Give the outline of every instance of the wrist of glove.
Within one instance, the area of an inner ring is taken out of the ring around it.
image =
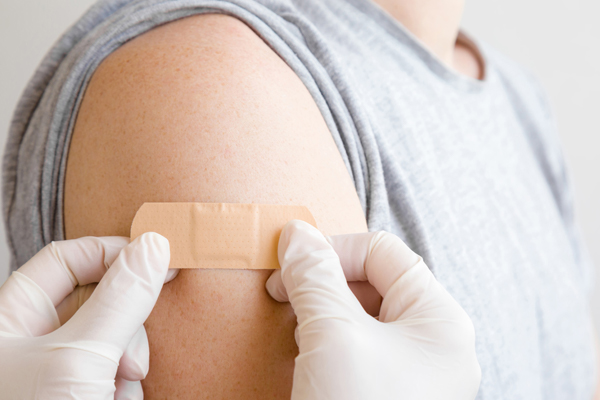
[[[290,301],[297,317],[296,339],[300,350],[295,365],[292,399],[427,399],[462,400],[476,398],[481,374],[475,351],[474,328],[467,314],[434,277],[422,259],[412,251],[396,236],[383,232],[325,237],[315,228],[301,221],[290,221],[282,231],[278,247],[281,270],[275,271],[267,282],[267,290],[277,301]],[[347,281],[369,281],[383,297],[378,320],[367,314],[348,286]]]

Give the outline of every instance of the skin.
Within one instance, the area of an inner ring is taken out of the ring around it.
[[[308,206],[321,229],[326,235],[366,231],[366,224],[354,187],[332,138],[310,94],[292,70],[247,26],[230,16],[204,14],[164,25],[132,40],[110,55],[95,73],[86,92],[77,119],[68,159],[64,205],[67,238],[112,235],[128,236],[134,213],[145,202],[212,202],[298,204]],[[279,304],[270,298],[263,286],[271,271],[207,270],[183,270],[174,281],[166,285],[146,325],[151,349],[150,372],[144,383],[146,399],[176,398],[281,399],[290,397],[294,358],[298,352],[294,339],[295,317],[289,304]]]
[[[321,231],[328,235],[367,231],[366,223],[354,187],[320,112],[299,78],[250,28],[230,16],[206,14],[182,19],[156,28],[125,44],[104,60],[92,77],[79,111],[68,158],[64,205],[66,237],[127,235],[136,210],[145,202],[209,202],[301,204],[311,209]],[[263,288],[270,271],[204,270],[183,270],[174,281],[166,285],[146,325],[151,347],[150,372],[144,383],[145,398],[212,399],[282,399],[290,397],[296,344],[294,339],[295,317],[289,304],[276,303]],[[482,66],[468,47],[456,42],[460,13],[456,2],[418,1],[395,2],[379,0],[380,5],[406,26],[448,66],[477,80],[482,76]],[[379,299],[369,287],[353,285],[369,309],[377,309]]]
[[[479,74],[473,70],[473,64],[479,64],[474,54],[465,46],[455,46],[464,5],[464,0],[372,0],[377,4],[418,38],[422,44],[426,47],[448,66],[468,76],[479,79]]]
[[[439,59],[450,68],[466,76],[476,79],[482,79],[484,74],[482,62],[469,46],[465,45],[458,36],[464,4],[462,0],[450,0],[446,1],[432,0],[372,0],[410,31],[421,43]]]

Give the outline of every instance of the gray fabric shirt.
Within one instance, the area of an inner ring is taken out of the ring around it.
[[[124,42],[162,23],[197,13],[215,12],[233,15],[248,24],[287,62],[305,84],[322,113],[353,180],[371,230],[385,229],[400,236],[425,259],[437,278],[468,312],[475,326],[477,352],[483,375],[478,399],[591,399],[594,386],[595,363],[587,298],[592,284],[591,267],[574,225],[571,197],[554,121],[544,94],[531,74],[484,43],[461,35],[461,39],[479,51],[485,63],[485,77],[481,81],[462,76],[445,66],[401,25],[368,0],[108,0],[97,3],[59,40],[44,59],[21,98],[12,123],[3,164],[3,212],[15,270],[50,241],[64,239],[63,216],[63,190],[68,147],[77,111],[90,76],[102,60]]]

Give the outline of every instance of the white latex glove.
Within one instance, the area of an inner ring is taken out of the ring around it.
[[[146,376],[149,366],[148,340],[143,325],[154,306],[165,280],[174,278],[173,273],[167,274],[170,255],[168,240],[155,233],[147,233],[138,237],[130,245],[127,237],[88,237],[51,243],[10,276],[0,289],[0,399],[143,399],[141,380]]]
[[[290,301],[297,317],[296,340],[300,350],[295,362],[292,399],[326,399],[330,400],[387,399],[465,400],[476,398],[481,374],[474,347],[474,328],[467,314],[434,277],[421,258],[409,249],[398,237],[386,232],[381,232],[325,237],[315,228],[305,222],[294,220],[285,225],[280,237],[278,251],[281,269],[274,272],[267,282],[267,290],[276,301]],[[378,321],[367,314],[349,288],[347,281],[369,281],[383,297]]]

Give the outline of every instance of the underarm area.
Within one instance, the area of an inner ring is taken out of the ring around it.
[[[66,237],[127,235],[136,211],[145,202],[178,202],[292,204],[307,206],[325,235],[367,231],[364,215],[350,177],[326,125],[314,101],[295,73],[245,24],[229,16],[208,14],[183,19],[155,28],[127,43],[105,59],[95,72],[86,91],[76,120],[67,166],[64,209]],[[164,288],[146,326],[151,348],[149,376],[143,382],[146,399],[289,399],[297,347],[294,340],[295,317],[290,305],[277,303],[267,295],[264,285],[271,271],[261,270],[205,270],[182,270],[177,278]]]

